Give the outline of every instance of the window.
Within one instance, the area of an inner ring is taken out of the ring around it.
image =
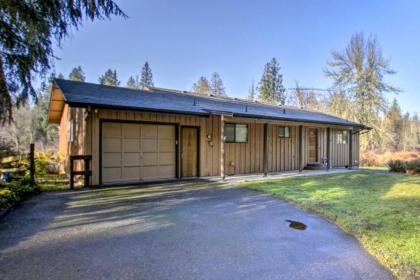
[[[281,126],[280,128],[279,126],[279,137],[284,138],[289,138],[290,136],[290,127],[285,126]]]
[[[228,143],[247,143],[248,127],[246,124],[231,124],[227,123],[224,127],[225,141]]]
[[[337,144],[347,144],[348,138],[348,131],[346,130],[340,130],[342,131],[337,131]]]

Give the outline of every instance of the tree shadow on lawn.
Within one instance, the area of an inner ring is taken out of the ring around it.
[[[372,252],[381,261],[400,275],[407,277],[420,277],[420,258],[418,254],[420,250],[420,219],[420,177],[395,174],[382,174],[365,171],[355,173],[323,175],[315,177],[299,177],[288,179],[263,182],[245,183],[248,187],[281,197],[296,203],[304,209],[311,210],[321,214],[329,219],[334,221],[346,231],[356,236],[367,249]]]

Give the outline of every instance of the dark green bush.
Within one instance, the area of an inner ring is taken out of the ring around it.
[[[40,192],[39,186],[35,186],[31,189],[29,181],[30,180],[29,176],[24,176],[19,180],[4,184],[6,185],[0,189],[0,208],[5,207],[24,200]]]
[[[420,159],[416,159],[418,160],[413,160],[407,163],[406,165],[406,169],[407,173],[412,174],[420,174]]]
[[[406,162],[399,160],[390,160],[387,164],[388,167],[391,172],[405,172],[406,170]]]

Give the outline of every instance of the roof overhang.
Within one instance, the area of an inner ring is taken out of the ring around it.
[[[48,122],[50,123],[59,124],[61,120],[62,115],[65,103],[65,101],[64,96],[61,90],[56,84],[55,81],[52,86],[50,97],[49,107],[48,114]]]

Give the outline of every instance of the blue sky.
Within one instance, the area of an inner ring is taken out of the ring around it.
[[[188,90],[201,75],[209,75],[216,70],[224,80],[228,96],[245,97],[253,79],[257,85],[265,63],[273,57],[277,58],[282,68],[285,87],[294,87],[296,79],[305,87],[327,88],[332,83],[324,75],[323,70],[332,50],[344,48],[353,34],[360,31],[377,36],[385,57],[391,58],[391,66],[398,72],[387,80],[404,91],[397,96],[404,111],[420,112],[420,15],[420,1],[244,1],[234,0],[230,1],[212,0],[206,1],[178,0],[116,1],[128,15],[129,19],[115,18],[106,21],[87,22],[70,36],[55,53],[60,59],[55,61],[55,71],[67,75],[74,66],[81,65],[89,82],[97,82],[98,77],[108,68],[117,69],[120,80],[124,86],[129,76],[138,74],[146,59],[150,63],[156,86]]]

